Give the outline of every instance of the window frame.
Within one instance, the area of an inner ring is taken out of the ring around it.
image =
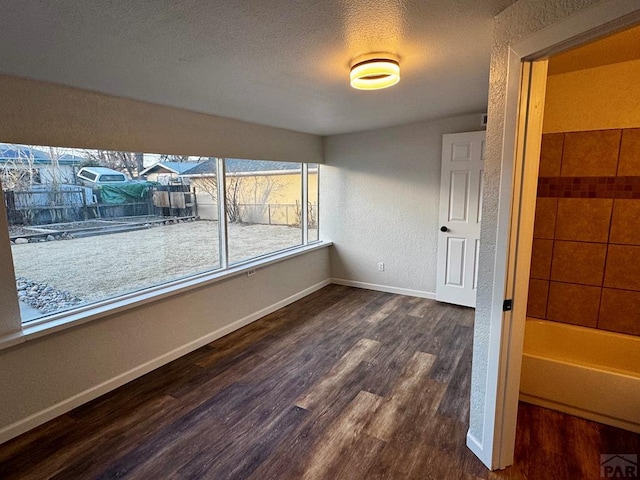
[[[8,328],[9,332],[0,334],[0,350],[26,341],[44,336],[171,296],[212,284],[316,250],[330,246],[333,243],[319,240],[309,241],[308,236],[307,208],[303,208],[302,235],[302,243],[297,245],[229,264],[226,208],[225,201],[217,201],[218,218],[219,268],[186,276],[182,278],[102,300],[25,322],[20,317],[18,308],[18,329],[13,328],[16,319],[0,318],[0,333]],[[225,157],[215,157],[218,177],[217,188],[218,199],[225,199],[226,178],[225,171]],[[308,198],[308,163],[299,162],[302,166],[301,170],[302,196],[305,205]],[[8,291],[7,295],[13,294],[16,304],[19,302],[12,257],[11,270],[7,283],[13,285],[13,291]],[[11,256],[11,249],[8,231],[0,236],[1,248],[7,250]],[[6,207],[2,200],[0,216],[4,216],[8,226]]]
[[[320,241],[320,220],[319,216],[320,206],[320,163],[314,162],[304,164],[306,171],[305,178],[307,182],[305,188],[307,202],[305,208],[306,216],[307,214],[305,233],[307,235],[306,239],[308,243],[314,243]],[[316,202],[316,239],[309,240],[308,236],[309,224],[309,198],[308,194],[309,180],[309,165],[315,165],[316,183],[315,190],[316,188],[316,194],[315,198]]]

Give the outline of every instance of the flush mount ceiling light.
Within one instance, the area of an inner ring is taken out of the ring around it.
[[[351,86],[356,89],[363,90],[374,90],[387,88],[399,82],[400,78],[400,74],[399,59],[394,55],[383,53],[373,53],[358,57],[352,61],[351,66],[350,78]]]

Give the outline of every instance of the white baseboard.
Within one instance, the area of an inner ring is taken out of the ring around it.
[[[225,326],[175,349],[95,386],[59,402],[54,405],[0,429],[0,443],[5,442],[53,419],[75,408],[117,388],[205,345],[215,340],[255,321],[308,295],[332,283],[329,278],[323,281]]]
[[[469,430],[466,436],[466,444],[469,449],[473,452],[475,456],[483,462],[487,468],[491,468],[491,462],[489,458],[488,463],[486,457],[485,459],[486,453],[484,450],[482,444]]]
[[[335,284],[360,288],[384,292],[416,297],[435,300],[435,293],[431,292],[408,289],[389,286],[369,283],[349,280],[336,278],[332,278],[331,282]]]

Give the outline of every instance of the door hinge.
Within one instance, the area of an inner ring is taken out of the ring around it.
[[[508,299],[503,301],[503,311],[511,311],[513,307],[513,301],[512,299]]]

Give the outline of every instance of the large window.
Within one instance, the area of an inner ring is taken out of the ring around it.
[[[229,260],[231,264],[299,245],[303,243],[302,232],[303,209],[302,198],[302,165],[298,163],[256,161],[225,159],[225,186],[226,192],[225,205],[228,222],[227,228]]]
[[[0,173],[8,218],[17,289],[23,322],[31,321],[212,271],[222,271],[238,264],[317,240],[317,164],[310,168],[300,163],[155,155],[0,144]],[[98,181],[105,178],[121,178],[124,172],[125,182]],[[218,173],[225,170],[224,182],[218,182]]]

